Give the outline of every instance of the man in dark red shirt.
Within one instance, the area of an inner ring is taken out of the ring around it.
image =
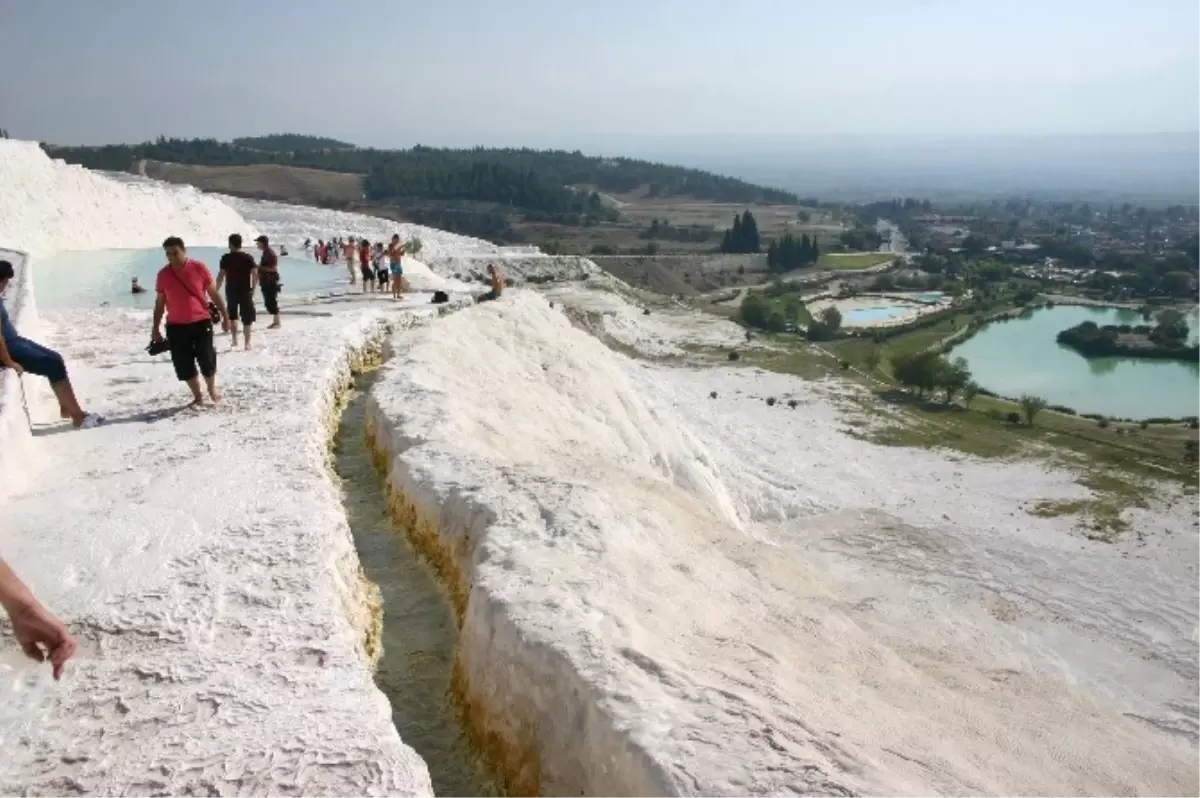
[[[256,318],[256,310],[254,302],[254,292],[258,282],[258,266],[251,255],[242,250],[242,237],[236,233],[229,236],[229,252],[222,256],[216,283],[218,292],[224,284],[226,302],[229,312],[231,340],[232,347],[236,348],[238,344],[238,320],[244,324],[244,345],[246,350],[251,349],[251,328]]]
[[[278,259],[274,251],[270,248],[268,237],[261,234],[255,241],[262,254],[258,268],[259,274],[258,278],[267,312],[273,316],[273,321],[267,329],[277,329],[281,326],[279,309],[277,299],[281,286],[278,268]]]

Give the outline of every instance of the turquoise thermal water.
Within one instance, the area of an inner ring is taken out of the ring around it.
[[[139,250],[108,250],[61,253],[35,259],[33,263],[34,286],[37,305],[41,308],[96,307],[103,304],[151,309],[154,302],[154,284],[157,273],[165,264],[165,256],[160,248]],[[348,274],[344,265],[324,266],[304,257],[280,257],[279,267],[285,295],[327,290],[348,285]],[[216,277],[220,258],[228,249],[213,247],[193,247],[188,250],[190,256],[206,264]],[[132,277],[137,277],[147,293],[133,296],[130,289]],[[254,249],[247,249],[257,260],[259,253]]]
[[[1060,305],[1035,311],[1027,316],[991,324],[953,349],[950,356],[966,358],[975,380],[983,387],[1004,396],[1015,397],[1026,393],[1041,396],[1052,404],[1064,405],[1083,413],[1096,413],[1119,418],[1185,417],[1197,415],[1200,402],[1200,367],[1194,362],[1117,357],[1089,359],[1055,341],[1059,332],[1089,319],[1099,324],[1147,324],[1135,310]],[[1188,316],[1193,344],[1200,326],[1195,310]]]

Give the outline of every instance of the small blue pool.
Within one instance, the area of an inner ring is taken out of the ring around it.
[[[927,303],[939,303],[942,299],[944,295],[939,292],[933,292],[929,293],[922,293],[914,294],[913,297],[915,300]]]
[[[104,303],[113,306],[152,308],[155,300],[154,285],[157,273],[166,263],[162,249],[155,248],[142,250],[111,250],[60,253],[56,255],[37,258],[34,262],[34,292],[38,308],[97,307]],[[289,256],[280,258],[279,266],[285,296],[331,289],[349,284],[345,265],[325,266],[308,259]],[[216,278],[220,258],[228,249],[216,247],[190,247],[188,252],[191,257],[205,263]],[[136,276],[147,290],[146,294],[134,295],[130,292],[131,279]],[[248,249],[257,258],[257,249]]]
[[[913,313],[913,306],[876,306],[878,307],[858,308],[843,311],[843,326],[860,326],[866,324],[872,324]]]

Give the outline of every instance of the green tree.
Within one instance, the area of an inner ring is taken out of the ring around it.
[[[839,331],[842,323],[842,316],[839,310],[831,305],[820,312],[819,317],[810,323],[807,330],[808,339],[814,341],[822,341],[834,339]]]
[[[774,272],[783,272],[811,265],[815,260],[815,244],[805,235],[798,239],[789,233],[772,241],[768,248],[768,269]]]
[[[1163,275],[1160,282],[1161,289],[1170,296],[1184,298],[1194,293],[1193,284],[1193,274],[1183,271],[1172,271]]]
[[[969,409],[971,404],[981,391],[980,387],[975,381],[968,381],[962,390],[964,405]]]
[[[903,386],[917,392],[918,396],[923,396],[937,387],[940,356],[933,350],[909,353],[897,353],[891,357],[892,371],[897,381]]]
[[[964,390],[971,381],[971,373],[967,362],[964,358],[960,357],[948,362],[945,358],[939,358],[936,366],[937,370],[936,380],[937,386],[943,390],[946,404],[953,402],[956,395]]]
[[[757,253],[762,248],[756,222],[751,212],[748,210],[740,215],[735,214],[733,225],[725,232],[720,247],[720,251],[728,253]]]
[[[970,234],[965,237],[962,242],[962,248],[965,254],[969,256],[977,256],[986,251],[988,244],[987,239],[980,235],[976,234]]]
[[[1156,318],[1157,325],[1151,334],[1152,339],[1167,343],[1180,342],[1186,340],[1188,333],[1186,319],[1183,313],[1173,308],[1168,308],[1159,312]]]
[[[1023,415],[1028,426],[1032,426],[1034,419],[1040,411],[1044,409],[1048,403],[1044,398],[1029,394],[1023,394],[1018,401]]]
[[[761,243],[756,221],[750,211],[746,210],[743,215],[742,224],[741,252],[748,253],[756,253],[760,251]]]

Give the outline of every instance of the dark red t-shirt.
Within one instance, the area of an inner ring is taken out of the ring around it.
[[[260,273],[259,277],[261,283],[271,285],[278,282],[279,277],[278,270],[278,258],[275,252],[269,246],[263,250],[259,265]]]

